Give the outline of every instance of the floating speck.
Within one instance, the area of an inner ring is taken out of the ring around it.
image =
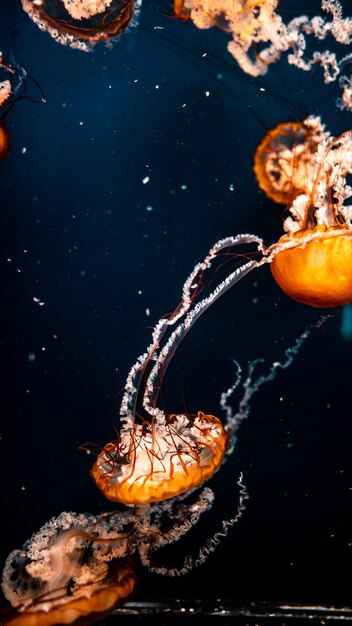
[[[36,357],[35,353],[31,352],[28,355],[28,361],[30,362],[34,362],[36,358]]]

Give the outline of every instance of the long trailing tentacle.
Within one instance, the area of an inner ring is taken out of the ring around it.
[[[188,574],[193,568],[203,565],[206,561],[210,554],[214,552],[221,541],[228,536],[230,530],[241,518],[246,507],[245,503],[249,496],[246,487],[243,482],[243,474],[241,473],[237,483],[239,487],[239,501],[236,513],[232,518],[222,521],[222,529],[214,533],[199,550],[197,556],[187,555],[181,567],[179,568],[172,567],[156,566],[151,563],[150,552],[146,551],[143,555],[142,560],[143,565],[152,573],[165,576],[176,577]]]

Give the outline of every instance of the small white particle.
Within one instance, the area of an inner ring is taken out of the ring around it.
[[[209,97],[210,93],[211,92],[207,91],[205,93],[206,97]]]
[[[84,124],[83,120],[82,122],[81,120],[79,123],[80,126],[83,126]]]
[[[150,205],[149,204],[146,208],[146,211],[150,212],[153,211],[153,207]]]
[[[24,154],[27,152],[27,148],[26,147],[22,147],[21,149],[21,153]]]
[[[150,178],[151,177],[147,176],[143,178],[143,181],[142,179],[143,184],[147,184],[150,180]]]
[[[229,189],[230,191],[234,191],[235,187],[234,183],[230,183],[229,185]]]
[[[28,359],[30,362],[34,362],[36,358],[35,353],[32,352],[28,354]]]
[[[148,317],[150,316],[150,309],[148,308],[146,308],[145,312]]]

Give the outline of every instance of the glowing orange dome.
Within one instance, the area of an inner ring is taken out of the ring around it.
[[[306,122],[285,122],[279,124],[267,133],[255,151],[253,168],[258,184],[268,197],[281,204],[289,205],[299,195],[307,192],[310,170],[312,163],[312,156],[316,151],[322,128],[310,128]]]
[[[179,415],[167,415],[165,426],[150,427],[148,432],[145,425],[135,425],[132,431],[121,431],[119,441],[108,443],[99,455],[91,471],[91,475],[99,488],[109,500],[122,502],[126,504],[143,504],[169,499],[186,492],[210,478],[222,463],[228,440],[228,436],[221,423],[216,417],[199,412],[197,416]]]
[[[135,587],[136,581],[136,575],[128,568],[122,568],[116,567],[114,574],[110,576],[109,581],[93,592],[90,597],[79,597],[63,604],[54,604],[48,611],[38,610],[25,610],[22,612],[17,612],[11,616],[4,622],[6,626],[61,626],[64,624],[69,624],[84,626],[92,624],[109,615],[117,605],[131,595]]]
[[[8,131],[4,123],[0,121],[0,161],[5,159],[7,156],[10,150],[10,136]]]
[[[190,9],[187,9],[185,0],[173,0],[173,9],[176,16],[180,19],[186,20],[190,19]]]
[[[281,237],[277,245],[284,244],[283,249],[276,254],[270,266],[273,277],[284,292],[293,299],[304,304],[321,308],[342,306],[352,301],[352,230],[347,227],[325,227],[320,225],[315,228],[302,230]],[[296,239],[298,246],[291,247]]]

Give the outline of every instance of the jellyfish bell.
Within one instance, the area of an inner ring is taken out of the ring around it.
[[[141,0],[21,0],[24,10],[40,29],[49,33],[58,43],[85,51],[89,51],[99,42],[109,43],[121,34],[127,27],[132,25],[138,14]]]
[[[128,427],[121,430],[118,440],[107,444],[99,455],[91,471],[91,476],[107,499],[130,504],[154,502],[172,498],[190,490],[207,480],[221,465],[227,445],[228,436],[221,423],[216,417],[199,412],[197,416],[182,414],[166,415],[162,423],[153,423],[136,424],[132,429]]]
[[[303,180],[304,192],[296,196],[288,210],[288,216],[283,223],[286,233],[273,248],[274,253],[270,266],[273,277],[284,292],[296,301],[320,308],[341,306],[352,301],[352,208],[344,203],[352,196],[352,188],[347,184],[346,177],[352,173],[352,131],[347,131],[337,138],[332,137],[322,126],[320,118],[310,117],[308,121],[311,128],[315,125],[322,140],[310,142],[311,152],[305,149],[298,157],[297,170],[305,172],[304,178],[299,174],[297,180]],[[296,180],[293,173],[292,178]]]
[[[26,542],[21,550],[14,550],[7,559],[3,572],[2,588],[5,596],[15,610],[6,617],[5,624],[11,626],[48,626],[66,624],[91,624],[110,614],[117,605],[131,595],[136,583],[136,576],[126,558],[126,548],[123,537],[116,532],[114,538],[106,537],[107,529],[104,520],[89,514],[79,514],[64,512],[44,525],[31,539]],[[105,545],[105,550],[99,550],[102,541]]]
[[[276,255],[271,264],[271,272],[276,282],[289,297],[301,303],[320,308],[328,308],[342,306],[352,301],[352,228],[335,226],[327,227],[321,224],[312,229],[306,229],[282,236],[279,240],[279,246],[283,245],[283,250]],[[289,247],[292,242],[297,245]]]
[[[312,175],[311,169],[314,164],[312,157],[316,152],[320,142],[324,140],[324,127],[317,119],[312,117],[302,122],[281,122],[267,133],[256,149],[254,156],[254,173],[259,186],[268,197],[276,202],[289,206],[298,195],[307,193],[309,181]]]
[[[0,161],[4,160],[8,155],[10,151],[11,145],[10,135],[4,121],[3,122],[0,118]]]

